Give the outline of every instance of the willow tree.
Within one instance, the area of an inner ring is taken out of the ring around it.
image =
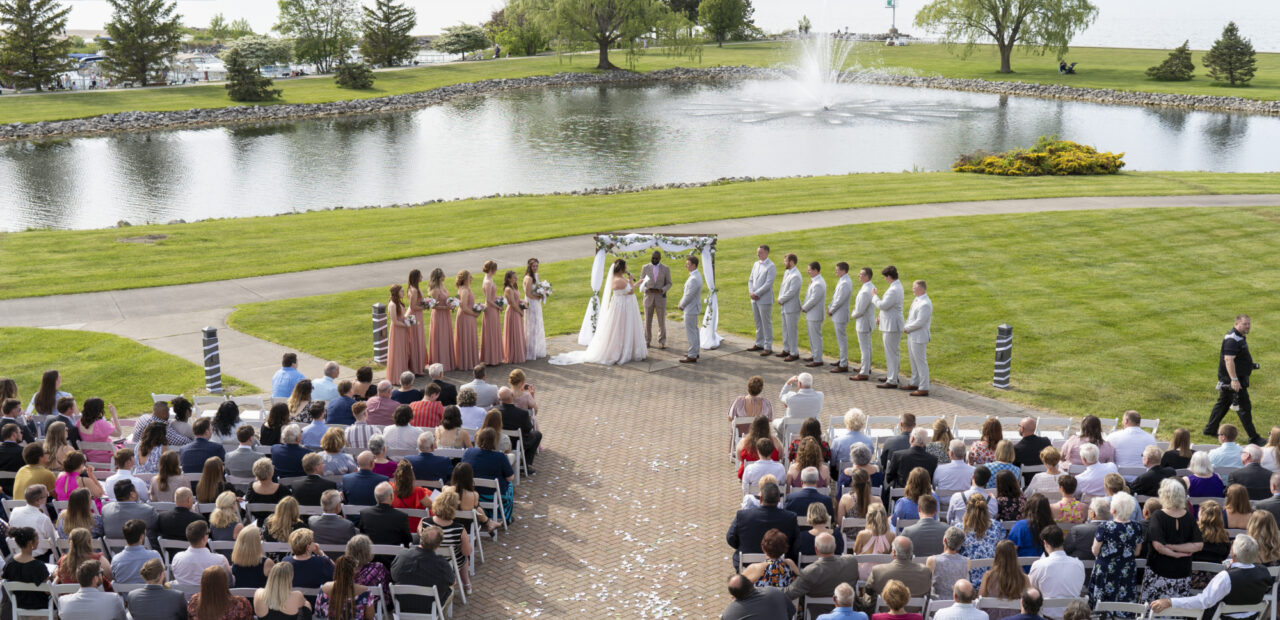
[[[618,69],[609,61],[609,50],[614,45],[623,42],[631,42],[654,29],[668,7],[660,0],[513,0],[512,4],[517,4],[529,15],[540,21],[548,32],[558,33],[569,39],[592,42],[599,50],[597,69],[605,70]]]
[[[967,57],[974,50],[977,43],[984,41],[993,41],[999,50],[1001,62],[1000,73],[1011,73],[1011,54],[1016,46],[1033,53],[1042,54],[1053,51],[1060,60],[1067,52],[1071,39],[1090,25],[1097,16],[1098,9],[1087,0],[934,0],[921,9],[915,17],[915,25],[920,28],[940,32],[945,43],[962,45],[960,56]]]

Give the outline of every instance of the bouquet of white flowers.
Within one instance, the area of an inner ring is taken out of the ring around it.
[[[423,308],[427,310],[433,310],[438,304],[437,299],[429,297],[424,299],[422,303]]]
[[[536,283],[534,291],[544,298],[551,296],[553,293],[553,289],[551,284],[549,281],[541,280]]]
[[[500,311],[506,307],[507,303],[505,298],[501,297],[495,299],[495,305]]]
[[[478,313],[482,313],[485,309],[485,304],[481,303],[475,303],[472,308],[474,312]]]
[[[413,315],[409,314],[405,318],[406,323],[410,326],[414,326],[416,323],[416,319]]]
[[[460,302],[457,298],[453,297],[449,297],[447,301],[450,308],[452,309],[456,309],[460,307]]]

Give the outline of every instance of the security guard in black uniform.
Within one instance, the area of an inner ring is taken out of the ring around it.
[[[1260,446],[1265,443],[1262,437],[1257,433],[1252,420],[1250,399],[1248,394],[1249,380],[1252,371],[1260,367],[1252,361],[1246,338],[1251,328],[1250,316],[1241,314],[1236,317],[1233,329],[1225,335],[1221,346],[1218,370],[1218,380],[1219,398],[1212,410],[1210,418],[1202,433],[1215,438],[1220,424],[1230,409],[1235,409],[1250,442]]]

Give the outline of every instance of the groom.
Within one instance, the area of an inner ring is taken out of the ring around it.
[[[690,275],[685,284],[682,297],[678,307],[684,314],[684,323],[689,344],[688,353],[680,362],[685,363],[696,363],[700,353],[700,337],[698,323],[698,317],[701,311],[701,303],[700,296],[702,289],[702,282],[698,270],[699,260],[697,256],[689,256],[686,261],[686,267]]]

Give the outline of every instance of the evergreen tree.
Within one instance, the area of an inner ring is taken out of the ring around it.
[[[1210,77],[1216,81],[1226,81],[1230,86],[1245,85],[1254,77],[1256,66],[1256,55],[1249,39],[1241,37],[1235,22],[1229,22],[1221,36],[1203,58],[1203,63],[1208,70]]]
[[[155,78],[161,77],[161,72],[168,61],[179,49],[183,32],[179,15],[175,14],[176,3],[163,0],[107,0],[113,10],[112,18],[106,25],[107,36],[112,40],[105,43],[106,59],[101,63],[104,72],[117,80],[130,80],[139,86],[145,86]]]
[[[272,100],[281,97],[282,90],[272,88],[274,82],[269,78],[263,75],[257,67],[248,62],[240,51],[234,48],[224,55],[224,61],[226,65],[228,82],[225,86],[230,100],[244,102],[259,102]]]
[[[375,74],[368,64],[361,62],[344,62],[335,68],[335,81],[338,87],[348,89],[372,89],[375,78]]]
[[[362,21],[363,37],[359,48],[366,62],[384,66],[396,66],[413,59],[416,54],[416,41],[411,32],[416,26],[416,10],[401,3],[396,3],[391,0],[377,0],[375,8],[363,7],[364,16]]]
[[[1159,65],[1151,67],[1146,71],[1146,75],[1159,81],[1187,81],[1193,77],[1194,65],[1189,47],[1189,41],[1185,41],[1182,45],[1171,52],[1169,56]]]
[[[73,41],[62,37],[71,8],[62,6],[55,0],[0,0],[0,70],[8,74],[13,86],[20,89],[33,87],[38,91],[55,80],[60,73],[70,68],[71,63],[67,55],[72,50]]]

